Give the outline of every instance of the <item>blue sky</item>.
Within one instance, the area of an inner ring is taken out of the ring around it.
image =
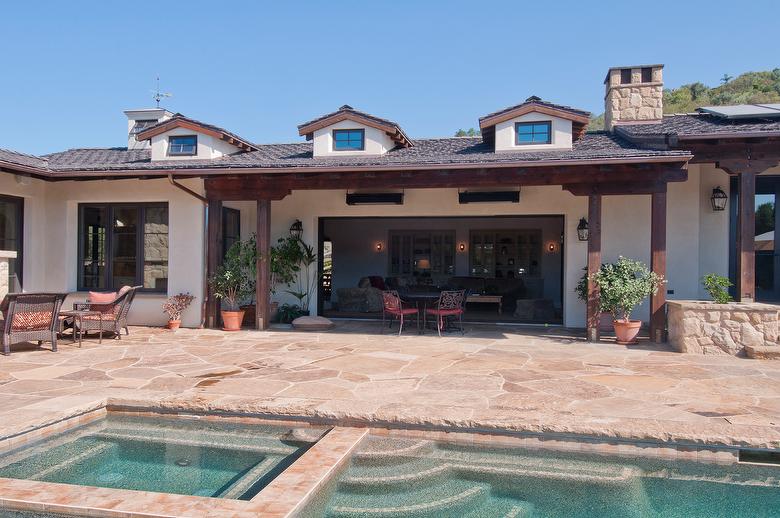
[[[0,22],[2,69],[0,76],[0,147],[38,154],[76,147],[125,146],[123,109],[153,106],[150,90],[160,74],[162,89],[175,95],[164,104],[171,110],[227,128],[250,140],[267,143],[299,141],[296,125],[346,104],[399,122],[411,137],[449,136],[460,127],[476,126],[480,115],[520,102],[531,95],[600,113],[603,109],[603,78],[609,66],[664,62],[666,85],[672,87],[696,81],[715,86],[722,75],[780,67],[777,23],[780,7],[776,1],[734,2],[700,1],[604,2],[442,1],[218,2],[77,2],[6,2]]]

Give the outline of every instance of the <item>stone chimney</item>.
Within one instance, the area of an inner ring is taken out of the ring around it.
[[[124,112],[128,120],[127,133],[128,131],[128,149],[145,149],[150,147],[150,143],[147,141],[140,142],[136,140],[135,135],[142,130],[165,120],[170,119],[174,114],[163,108],[150,108],[148,109],[125,110]]]
[[[604,82],[605,86],[605,128],[611,131],[615,125],[629,123],[656,123],[661,121],[663,113],[663,64],[610,68]]]

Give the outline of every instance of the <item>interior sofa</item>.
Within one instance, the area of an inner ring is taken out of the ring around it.
[[[337,299],[336,301],[338,310],[344,312],[373,313],[382,311],[382,291],[387,290],[384,280],[381,276],[370,276],[361,278],[357,287],[351,288],[338,288],[336,291]]]

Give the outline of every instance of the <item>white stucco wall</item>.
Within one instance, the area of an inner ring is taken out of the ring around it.
[[[220,139],[185,128],[175,128],[164,133],[157,135],[151,139],[151,146],[152,160],[156,161],[175,160],[211,159],[238,152],[238,148]],[[189,156],[168,156],[168,142],[170,136],[189,136],[191,135],[197,135],[197,155]]]
[[[394,148],[396,143],[384,132],[375,128],[350,120],[344,120],[339,122],[315,131],[313,137],[313,152],[314,156],[322,157],[333,156],[347,156],[380,155]],[[365,141],[364,150],[357,151],[334,151],[332,132],[335,129],[363,129],[365,133]]]
[[[548,149],[571,149],[572,145],[572,121],[540,113],[531,112],[507,121],[501,122],[495,126],[495,151],[536,151]],[[551,139],[551,144],[516,145],[515,130],[515,123],[520,122],[546,122],[551,121],[551,128],[552,132]]]
[[[167,294],[138,293],[130,314],[130,324],[162,325],[168,320],[161,307],[167,296],[188,291],[197,298],[183,316],[183,325],[193,327],[200,324],[203,296],[204,248],[204,207],[201,202],[169,184],[167,180],[133,180],[66,182],[45,182],[27,179],[28,185],[19,185],[13,175],[2,173],[0,177],[0,193],[24,198],[24,291],[40,291],[75,292],[77,288],[78,204],[90,202],[169,202],[169,273]],[[198,180],[181,181],[194,190],[202,192],[202,181]],[[74,293],[66,303],[69,308],[72,301],[85,299],[86,293]]]

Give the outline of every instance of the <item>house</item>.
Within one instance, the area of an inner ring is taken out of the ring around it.
[[[297,126],[304,141],[287,144],[258,144],[217,126],[159,108],[127,111],[128,147],[72,149],[39,157],[0,149],[0,185],[4,248],[18,253],[10,268],[24,290],[84,292],[140,283],[144,289],[135,302],[131,323],[163,324],[160,306],[166,295],[189,291],[200,301],[184,315],[184,326],[217,325],[218,302],[208,295],[206,276],[216,269],[228,244],[256,232],[261,255],[298,220],[302,223],[302,238],[320,251],[320,273],[328,256],[328,280],[313,297],[316,312],[338,311],[359,283],[441,285],[456,282],[473,290],[501,296],[495,319],[535,320],[588,328],[591,339],[598,335],[595,289],[587,305],[578,300],[574,290],[585,269],[595,271],[601,263],[624,255],[643,260],[669,282],[641,311],[655,339],[663,339],[665,299],[704,297],[699,278],[709,272],[731,276],[741,300],[771,300],[780,294],[775,250],[755,250],[755,205],[762,200],[773,203],[780,187],[780,107],[772,105],[705,108],[693,114],[662,115],[662,64],[611,68],[605,79],[606,131],[588,132],[589,112],[534,97],[479,118],[481,136],[420,139],[407,135],[401,124],[347,106]],[[268,326],[268,268],[263,261],[258,271],[257,327]],[[713,192],[724,193],[725,211],[713,206]]]

